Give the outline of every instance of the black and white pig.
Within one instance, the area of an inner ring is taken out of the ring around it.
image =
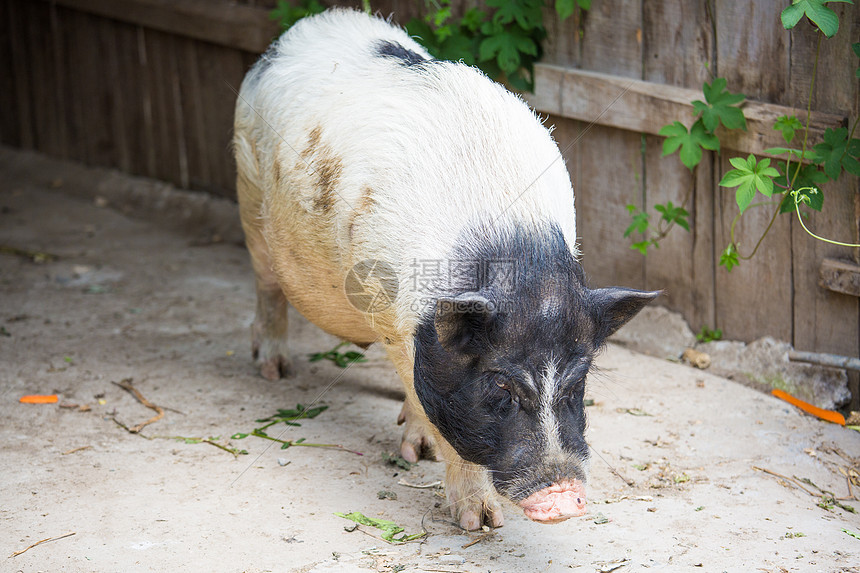
[[[399,28],[359,12],[339,9],[301,20],[272,45],[245,77],[236,106],[234,139],[241,217],[256,276],[258,302],[252,330],[252,349],[264,377],[272,379],[288,374],[287,301],[323,330],[362,346],[381,342],[403,382],[407,396],[399,420],[406,424],[400,453],[413,462],[423,453],[440,455],[447,463],[446,490],[453,516],[465,530],[504,523],[497,493],[518,504],[533,521],[554,522],[584,513],[588,452],[583,394],[592,358],[607,338],[658,294],[617,288],[587,289],[576,246],[573,190],[562,157],[548,130],[523,101],[466,64],[436,60]]]

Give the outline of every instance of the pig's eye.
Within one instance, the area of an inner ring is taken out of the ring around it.
[[[504,395],[503,397],[509,400],[513,399],[513,396],[509,382],[508,382],[503,379],[496,379],[494,382],[497,388],[501,389]]]
[[[491,385],[491,399],[495,406],[507,410],[510,406],[518,404],[518,399],[512,390],[512,384],[509,379],[502,375],[497,375],[492,378]]]
[[[575,399],[578,395],[580,398],[585,386],[585,376],[583,376],[571,382],[568,385],[569,390],[568,394],[571,399]]]

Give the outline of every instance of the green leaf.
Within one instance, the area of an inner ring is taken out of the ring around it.
[[[780,172],[780,176],[774,179],[774,183],[783,188],[789,187],[789,181],[793,178],[795,188],[813,187],[817,188],[829,178],[815,165],[810,164],[800,165],[796,163],[791,163],[791,177],[785,177],[787,167],[786,162],[779,162],[778,167]],[[785,197],[780,206],[780,213],[789,213],[795,211],[793,198],[790,193],[785,192]],[[808,206],[812,208],[820,211],[823,203],[823,194],[818,194]]]
[[[858,146],[852,142],[857,140],[848,141],[848,130],[844,126],[835,130],[831,128],[826,129],[823,137],[824,141],[816,145],[814,148],[820,159],[819,163],[823,163],[825,173],[830,179],[835,180],[839,177],[843,168],[850,172],[858,171],[856,162],[849,151],[854,151]],[[849,150],[849,144],[855,147]]]
[[[702,149],[719,150],[719,139],[711,133],[707,132],[700,118],[694,123],[689,132],[681,122],[677,121],[660,129],[659,134],[666,137],[663,147],[663,156],[673,153],[680,148],[679,156],[683,164],[691,170],[702,160]]]
[[[795,115],[789,116],[783,115],[778,118],[774,124],[773,129],[782,132],[782,135],[786,143],[790,143],[793,139],[796,131],[803,129],[803,125]]]
[[[770,160],[765,158],[758,162],[754,155],[750,154],[746,160],[739,158],[733,158],[729,160],[735,169],[728,171],[718,185],[725,187],[738,187],[736,194],[736,200],[742,214],[748,207],[757,191],[768,197],[773,194],[773,178],[780,176],[776,169],[770,166]]]
[[[591,6],[591,0],[555,0],[555,8],[559,18],[562,22],[572,15],[573,15],[577,7],[578,7],[586,11],[590,10]]]
[[[236,433],[231,436],[231,439],[235,439],[235,440],[247,438],[246,437],[251,434],[245,433]]]
[[[632,217],[632,221],[624,233],[625,238],[635,232],[644,233],[648,230],[649,224],[649,215],[645,212],[636,212],[639,210],[633,205],[627,205],[627,209],[630,213]]]
[[[501,24],[509,24],[515,21],[523,31],[529,31],[536,28],[542,28],[543,22],[543,4],[542,0],[487,0],[486,5],[497,9],[493,17],[493,21]]]
[[[726,267],[726,271],[730,272],[734,267],[739,265],[739,255],[734,245],[731,244],[722,252],[719,264]]]
[[[790,29],[794,27],[804,15],[813,23],[828,37],[835,35],[838,30],[839,22],[838,17],[834,11],[826,6],[827,3],[835,1],[851,3],[851,0],[793,0],[793,4],[784,9],[781,14],[781,20],[785,29]]]
[[[486,13],[482,10],[474,7],[466,11],[460,23],[461,27],[473,33],[477,32],[484,21],[486,17]]]
[[[822,210],[823,202],[823,193],[817,187],[801,187],[795,192],[797,196],[797,200],[801,205],[805,205],[819,212]],[[788,193],[788,195],[791,199],[792,207],[794,207],[795,198],[793,193]]]
[[[555,8],[558,16],[561,21],[564,21],[574,13],[576,8],[577,2],[576,0],[555,0]]]
[[[852,48],[856,56],[860,57],[860,42],[852,44]],[[860,67],[858,67],[855,71],[855,77],[860,78]]]
[[[820,163],[820,159],[816,152],[812,149],[807,149],[805,153],[802,153],[802,150],[798,149],[782,147],[774,147],[763,150],[764,154],[779,155],[788,154],[793,161],[800,161],[816,163]]]
[[[721,122],[727,129],[741,129],[746,130],[746,122],[742,110],[736,106],[746,98],[743,93],[731,93],[726,90],[727,80],[723,78],[715,78],[712,84],[703,83],[703,92],[707,103],[697,100],[692,102],[695,111],[700,114],[704,125],[708,131],[715,132]]]
[[[526,35],[523,31],[515,28],[487,37],[479,44],[479,60],[484,61],[495,59],[503,72],[510,74],[519,69],[522,63],[521,54],[527,54],[536,57],[538,53],[538,47],[532,38]]]
[[[630,245],[630,249],[639,251],[643,255],[647,255],[647,250],[650,245],[651,247],[652,241],[650,240],[645,240],[643,241],[635,242]]]
[[[686,210],[679,206],[675,207],[671,201],[667,201],[666,205],[660,204],[655,204],[654,208],[662,214],[662,220],[663,220],[670,224],[676,224],[688,231],[690,230],[689,224],[687,220],[689,214]]]
[[[860,533],[849,530],[845,528],[841,528],[841,531],[854,538],[860,540]]]
[[[307,16],[323,12],[326,8],[317,0],[303,0],[294,6],[286,0],[278,0],[276,7],[269,13],[269,19],[277,21],[284,32],[291,27],[299,20]]]
[[[353,521],[359,524],[376,528],[382,531],[382,539],[391,543],[404,543],[424,536],[427,533],[423,531],[418,534],[405,534],[395,537],[399,533],[404,532],[404,528],[391,521],[375,518],[368,517],[359,512],[353,512],[348,514],[338,513],[334,513],[334,515]]]

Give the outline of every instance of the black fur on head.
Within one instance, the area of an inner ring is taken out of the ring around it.
[[[401,43],[385,40],[379,40],[375,46],[375,52],[377,56],[397,59],[403,66],[412,66],[424,63],[428,61],[424,56],[412,50],[405,48]]]
[[[592,290],[586,288],[582,268],[575,259],[557,226],[534,229],[512,228],[502,232],[478,228],[464,235],[449,267],[470,268],[473,272],[453,275],[449,291],[438,295],[434,309],[423,316],[415,335],[415,389],[429,419],[463,459],[489,468],[497,491],[518,502],[539,489],[564,479],[584,479],[588,450],[584,437],[586,415],[583,403],[586,377],[596,352],[613,332],[659,294],[616,288]]]

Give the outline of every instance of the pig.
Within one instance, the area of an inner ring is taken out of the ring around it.
[[[236,103],[234,133],[240,215],[256,279],[257,305],[252,330],[252,351],[263,377],[276,380],[292,370],[287,343],[287,303],[326,332],[363,347],[381,343],[403,383],[406,396],[398,421],[405,424],[400,451],[407,461],[436,456],[446,462],[446,494],[453,518],[465,530],[504,524],[500,500],[507,497],[535,522],[552,523],[585,513],[589,450],[585,440],[586,414],[583,402],[587,375],[597,352],[614,332],[660,293],[617,288],[587,288],[577,246],[573,189],[561,154],[549,131],[523,100],[464,63],[435,60],[401,29],[379,18],[345,8],[302,19],[277,40],[245,76]]]

